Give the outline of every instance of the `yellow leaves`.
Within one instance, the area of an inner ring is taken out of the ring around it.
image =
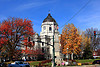
[[[75,24],[68,24],[67,26],[66,24],[62,31],[62,35],[61,38],[60,38],[62,43],[60,44],[63,45],[63,50],[62,50],[65,55],[67,53],[67,48],[70,48],[68,50],[69,50],[68,54],[69,53],[75,52],[73,53],[77,54],[81,51],[80,46],[81,48],[80,44],[81,45],[82,38],[80,34],[79,33],[79,32],[75,26],[73,25]],[[74,51],[73,52],[73,50],[74,50]]]
[[[91,38],[90,37],[88,38],[84,33],[83,31],[83,33],[82,36],[83,34],[82,39],[82,43],[84,46],[84,48],[88,46],[86,45],[90,45],[91,43]]]

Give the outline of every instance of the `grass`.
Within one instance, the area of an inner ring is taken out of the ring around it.
[[[91,63],[95,60],[100,60],[100,59],[85,59],[81,60],[76,60],[77,62],[82,63],[89,63],[90,62]]]
[[[91,63],[95,60],[100,60],[100,59],[84,59],[80,60],[76,60],[76,62],[81,63]],[[41,62],[43,61],[25,61],[31,64],[29,65],[37,65]],[[53,64],[51,63],[47,63],[44,65],[48,65],[51,66]],[[12,61],[8,62],[5,62],[8,64],[14,62]]]
[[[41,62],[43,61],[25,61],[31,64],[29,65],[37,65]],[[13,61],[9,61],[11,62],[4,62],[7,64],[13,63]],[[49,66],[53,64],[51,63],[47,63],[44,65],[49,65]]]
[[[43,61],[30,61],[30,63],[29,61],[30,65],[34,65],[32,66],[37,65],[41,62]],[[47,65],[51,66],[53,64],[51,63],[47,63],[43,65]]]
[[[29,62],[30,64],[31,65],[37,65],[42,61],[33,61]]]
[[[11,62],[4,62],[7,64],[13,63],[13,61],[9,61]]]
[[[100,59],[83,59],[81,60],[75,60],[79,63],[91,63],[95,60],[100,60]],[[29,63],[31,64],[29,65],[37,65],[42,61],[33,61]],[[46,65],[50,65],[49,66],[53,64],[51,63],[46,63]]]
[[[47,63],[45,64],[51,66],[53,64],[51,63]]]

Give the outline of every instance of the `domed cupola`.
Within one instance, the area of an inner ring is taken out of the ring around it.
[[[53,18],[52,17],[50,13],[49,13],[47,17],[43,20],[43,24],[45,22],[53,22],[57,25],[59,25],[55,22],[57,21]]]

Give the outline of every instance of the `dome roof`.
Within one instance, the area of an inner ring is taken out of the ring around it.
[[[47,17],[43,20],[43,24],[45,22],[53,22],[57,25],[59,25],[55,22],[57,21],[53,18],[52,17],[50,13],[49,13]]]

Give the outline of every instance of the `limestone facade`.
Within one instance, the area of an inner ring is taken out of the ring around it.
[[[45,53],[45,58],[48,59],[52,59],[53,57],[53,47],[50,45],[53,45],[53,34],[54,36],[54,43],[55,51],[56,61],[55,59],[56,62],[62,60],[61,57],[61,53],[60,48],[61,44],[59,43],[59,39],[60,35],[58,29],[58,25],[54,18],[52,18],[51,14],[47,14],[49,15],[43,20],[41,27],[41,31],[40,34],[41,35],[35,34],[33,38],[35,39],[33,39],[35,43],[34,49],[35,48],[39,48],[40,47],[41,48],[43,53]],[[42,42],[39,42],[40,41]]]

